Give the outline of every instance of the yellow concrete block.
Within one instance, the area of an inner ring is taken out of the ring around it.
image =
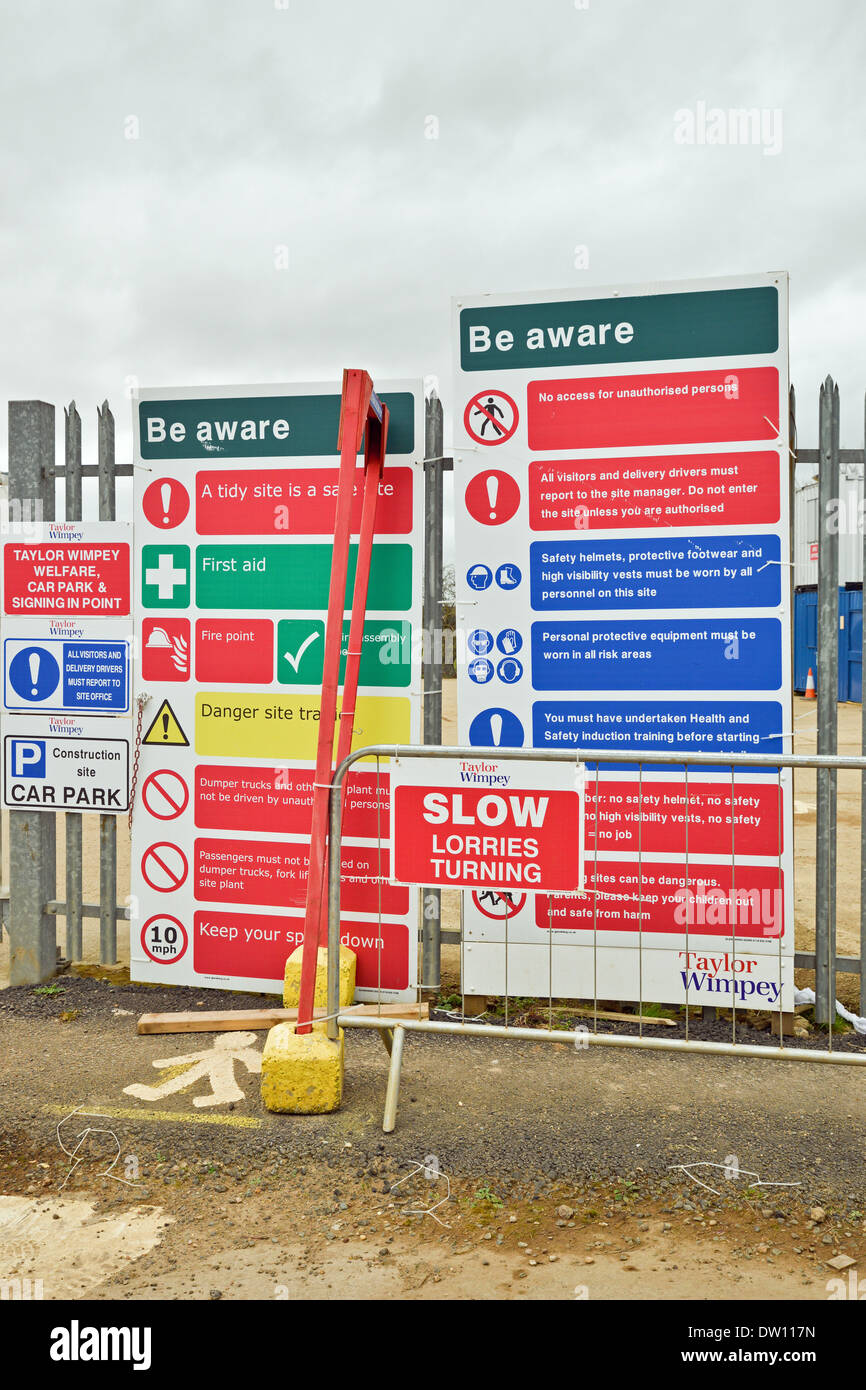
[[[344,1033],[341,1028],[337,1041],[327,1037],[327,1022],[315,1022],[310,1033],[297,1035],[295,1023],[281,1023],[269,1030],[262,1055],[261,1094],[265,1108],[276,1113],[312,1114],[327,1113],[338,1109],[341,1103],[344,1067]]]
[[[357,959],[355,953],[341,944],[339,951],[339,1002],[341,1007],[349,1005],[354,1001]],[[298,946],[289,957],[285,965],[283,1000],[283,1007],[288,1008],[298,1007],[303,956],[303,946]],[[318,947],[314,1007],[327,1007],[327,970],[328,948]]]

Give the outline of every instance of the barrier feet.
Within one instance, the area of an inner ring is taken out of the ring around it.
[[[311,1033],[297,1035],[295,1023],[281,1023],[269,1030],[262,1055],[261,1096],[265,1109],[277,1113],[312,1114],[327,1113],[338,1109],[341,1103],[344,1071],[344,1032],[340,1028],[337,1039],[331,1040],[327,1034],[327,1023],[323,1020],[313,1023]]]

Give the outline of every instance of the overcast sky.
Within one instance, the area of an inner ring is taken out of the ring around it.
[[[65,402],[74,396],[84,417],[86,454],[95,447],[95,406],[107,395],[117,415],[119,456],[130,459],[128,377],[150,386],[330,379],[346,365],[367,367],[375,377],[434,376],[450,405],[450,301],[452,294],[618,284],[785,269],[791,273],[792,378],[798,390],[800,443],[816,444],[818,382],[829,370],[841,382],[843,446],[861,445],[866,374],[864,12],[853,0],[589,0],[584,8],[569,0],[365,0],[0,0],[2,372],[3,396]],[[699,105],[781,112],[781,136],[753,145],[677,144],[675,113]],[[589,265],[575,268],[575,247],[587,247]]]

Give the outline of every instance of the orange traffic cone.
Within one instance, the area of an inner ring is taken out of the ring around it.
[[[808,673],[804,696],[805,699],[816,699],[816,687],[812,669],[810,666]]]

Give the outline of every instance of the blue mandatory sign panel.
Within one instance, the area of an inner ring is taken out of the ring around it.
[[[783,753],[783,707],[778,701],[604,701],[550,700],[533,704],[533,747],[592,747],[623,751],[633,755],[645,751],[756,753]],[[762,769],[749,769],[749,776],[758,774]]]
[[[492,747],[523,747],[525,736],[521,720],[509,710],[500,707],[487,709],[476,715],[470,726],[469,737],[471,746]]]
[[[25,639],[7,639],[4,643],[4,708],[8,711],[31,711],[123,714],[129,711],[129,643],[124,640],[81,641],[75,640],[51,640],[43,642],[29,642]]]
[[[630,621],[604,621],[534,622],[531,630],[532,684],[536,690],[696,690],[709,691],[742,690],[778,690],[781,685],[782,629],[779,619],[678,621],[665,619],[648,620],[638,617]]]
[[[591,541],[533,542],[530,547],[531,606],[538,611],[565,611],[625,608],[634,609],[775,608],[781,601],[780,539],[773,535],[759,535],[746,537],[727,536],[663,539],[644,537],[622,541]]]

